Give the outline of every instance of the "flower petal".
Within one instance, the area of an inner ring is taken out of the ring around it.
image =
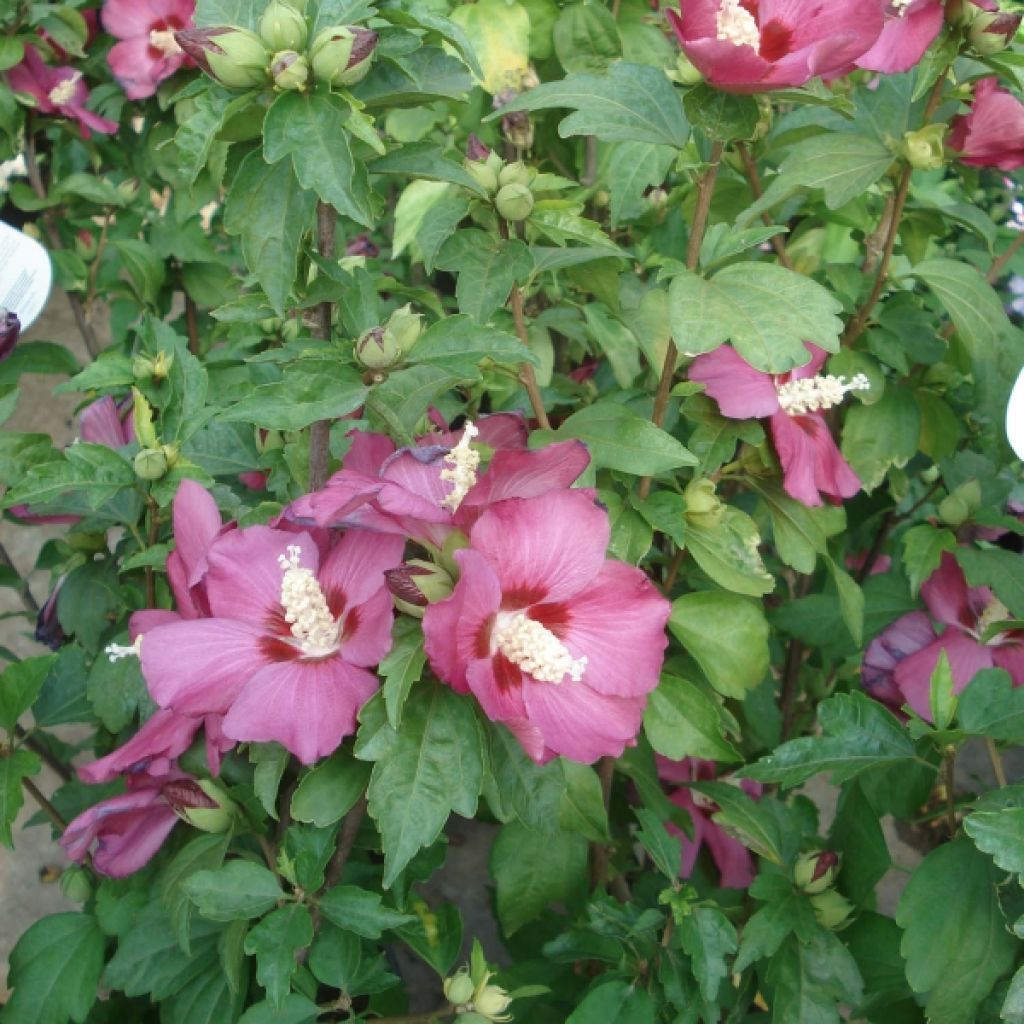
[[[159,710],[148,719],[131,739],[108,755],[78,768],[78,775],[83,781],[93,784],[110,781],[124,774],[145,772],[149,776],[167,775],[171,768],[171,762],[187,750],[202,724],[202,719],[183,715],[167,710]]]
[[[946,625],[964,628],[972,628],[976,621],[971,609],[969,592],[964,574],[952,553],[943,551],[940,561],[940,565],[921,586],[921,595],[933,618]]]
[[[726,344],[710,352],[697,356],[688,370],[688,379],[705,384],[706,393],[716,401],[723,416],[736,419],[763,418],[779,412],[780,408],[775,385],[772,376],[755,369]]]
[[[894,678],[906,701],[921,718],[931,721],[930,698],[931,678],[942,651],[947,652],[955,693],[960,693],[980,670],[993,667],[992,649],[984,646],[954,628],[950,628],[931,644],[921,650],[906,657],[895,669]]]
[[[384,572],[401,564],[404,547],[404,538],[354,530],[348,530],[323,561],[317,577],[331,607],[335,608],[334,595],[343,595],[345,608],[362,604],[386,587]]]

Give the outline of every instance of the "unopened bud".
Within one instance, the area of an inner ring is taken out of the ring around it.
[[[946,125],[936,123],[915,131],[905,133],[901,149],[908,163],[914,168],[920,170],[936,170],[941,168],[945,161],[943,141],[946,130]]]
[[[386,328],[392,335],[399,347],[403,356],[409,354],[422,332],[422,314],[412,313],[411,304],[407,304],[393,311],[387,322]]]
[[[376,327],[366,331],[360,336],[355,345],[354,354],[359,363],[367,369],[376,371],[389,369],[397,364],[402,359],[402,350],[391,331],[384,327]]]
[[[209,833],[223,833],[230,828],[237,811],[236,806],[221,788],[209,780],[181,779],[164,786],[162,793],[164,798],[179,818],[196,828]]]
[[[531,149],[534,139],[534,128],[528,113],[524,111],[516,111],[505,115],[501,122],[503,134],[509,143],[519,149]]]
[[[704,76],[681,51],[677,58],[673,76],[678,83],[685,86],[692,86],[704,81]]]
[[[960,485],[939,503],[937,510],[940,520],[947,525],[958,527],[974,515],[981,505],[982,496],[979,481],[972,479]]]
[[[854,909],[853,905],[835,889],[828,890],[809,896],[817,921],[822,927],[832,930],[838,930],[846,924]]]
[[[501,168],[498,177],[499,188],[511,184],[523,185],[528,187],[534,176],[532,170],[521,161],[514,161]]]
[[[470,161],[485,161],[491,154],[491,149],[477,137],[474,133],[470,133],[467,140],[466,151],[466,158]]]
[[[445,979],[443,986],[444,995],[450,1003],[457,1007],[469,1003],[473,995],[474,989],[474,984],[469,975],[467,970],[463,968],[453,975]]]
[[[832,886],[839,872],[840,858],[838,854],[832,851],[817,851],[802,854],[797,860],[794,870],[794,881],[802,891],[810,895],[821,893]]]
[[[376,258],[379,254],[379,248],[366,233],[361,233],[353,238],[346,246],[346,255],[352,257]]]
[[[479,160],[467,159],[464,164],[464,168],[467,172],[489,195],[493,195],[498,189],[498,175],[502,165],[500,158],[495,159],[496,155],[492,153],[485,158]]]
[[[495,198],[495,205],[499,214],[508,221],[517,222],[527,220],[534,207],[534,197],[528,186],[517,184],[509,184],[501,187]]]
[[[407,605],[420,609],[449,597],[454,589],[454,583],[450,574],[442,567],[429,561],[418,559],[411,559],[399,566],[384,573],[387,587],[394,596]]]
[[[20,335],[21,323],[16,313],[0,305],[0,361],[10,356]]]
[[[62,893],[69,901],[77,903],[84,903],[90,898],[93,892],[93,887],[89,872],[85,869],[77,865],[71,865],[62,872],[60,879],[60,886]]]
[[[175,38],[182,50],[205,72],[228,89],[246,89],[266,85],[270,52],[258,36],[247,30],[230,26],[217,27],[188,29],[175,33]]]
[[[132,177],[118,183],[115,187],[120,197],[124,200],[126,204],[133,202],[139,193],[141,185],[139,178]]]
[[[316,35],[310,50],[310,58],[314,77],[319,81],[333,85],[350,86],[360,81],[369,72],[378,38],[377,33],[361,27],[335,26],[324,29]]]
[[[957,27],[964,27],[969,26],[978,10],[971,0],[947,0],[945,8],[945,19],[947,23]]]
[[[1002,52],[1013,42],[1022,19],[1022,15],[1005,12],[992,12],[980,11],[971,23],[968,35],[971,45],[976,53],[982,56],[990,56]]]
[[[166,474],[169,467],[167,458],[161,448],[147,448],[139,451],[134,458],[134,470],[139,479],[147,481],[155,481],[160,479]]]
[[[276,88],[286,91],[301,91],[306,88],[309,78],[309,63],[306,57],[294,50],[284,50],[275,54],[271,63],[270,72]]]
[[[261,39],[271,51],[298,50],[304,47],[307,39],[308,29],[305,17],[289,3],[278,0],[271,0],[259,21],[259,34]]]
[[[511,1016],[506,1012],[512,1001],[505,989],[494,985],[486,985],[473,996],[473,1009],[487,1020],[499,1022],[511,1020]]]
[[[717,497],[715,484],[711,480],[704,478],[692,480],[684,492],[686,507],[685,514],[687,521],[697,528],[712,529],[720,523],[724,510],[722,503]]]
[[[162,351],[157,353],[153,361],[152,375],[155,381],[159,382],[165,379],[169,374],[174,362],[174,355]]]

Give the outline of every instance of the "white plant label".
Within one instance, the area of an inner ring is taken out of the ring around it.
[[[52,281],[52,266],[47,252],[40,243],[0,220],[0,306],[17,314],[24,330],[31,326],[45,307],[50,293]]]
[[[1006,431],[1009,442],[1014,451],[1019,458],[1024,459],[1024,369],[1022,369],[1012,390],[1007,408],[1006,419]]]

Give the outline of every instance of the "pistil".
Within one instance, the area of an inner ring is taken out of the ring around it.
[[[575,659],[557,636],[539,622],[531,619],[522,612],[517,612],[495,626],[494,639],[498,650],[522,670],[540,682],[561,683],[567,675],[575,682],[581,681],[588,660],[585,656]]]
[[[285,621],[289,623],[292,634],[302,647],[304,653],[314,656],[324,656],[338,649],[338,625],[331,613],[321,587],[313,572],[299,564],[302,552],[298,545],[289,545],[286,555],[279,555],[278,560],[283,572],[281,591],[281,603],[284,610]]]
[[[445,468],[441,470],[440,479],[451,484],[452,488],[448,495],[442,500],[442,505],[454,513],[459,507],[467,494],[477,481],[477,472],[480,462],[480,453],[469,446],[472,440],[480,432],[471,421],[467,421],[462,436],[459,441],[444,458]]]
[[[783,411],[792,417],[829,409],[840,404],[847,393],[870,389],[870,382],[864,374],[857,374],[849,381],[843,376],[826,375],[792,380],[776,387],[779,403]]]
[[[722,0],[717,16],[716,27],[717,39],[739,46],[747,45],[757,51],[760,45],[760,31],[756,20],[752,14],[741,6],[740,0]]]

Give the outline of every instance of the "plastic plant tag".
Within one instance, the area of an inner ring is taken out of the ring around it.
[[[0,306],[17,314],[23,331],[31,326],[43,310],[49,297],[52,281],[52,267],[48,254],[42,245],[22,232],[0,220]]]
[[[1011,392],[1006,413],[1006,433],[1011,447],[1019,458],[1024,459],[1024,369],[1022,369]]]

